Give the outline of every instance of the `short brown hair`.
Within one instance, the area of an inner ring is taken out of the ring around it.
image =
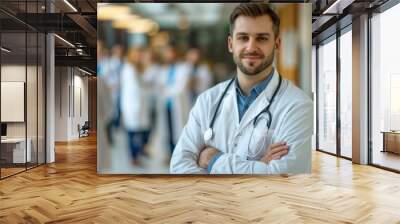
[[[233,33],[235,21],[239,16],[245,16],[256,17],[264,15],[269,15],[273,23],[273,28],[275,36],[275,37],[279,36],[279,32],[280,20],[279,16],[276,13],[268,4],[258,3],[241,3],[234,9],[230,16],[230,35],[233,35]]]

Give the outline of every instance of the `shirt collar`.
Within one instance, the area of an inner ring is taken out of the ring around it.
[[[267,76],[268,77],[257,84],[251,89],[250,94],[251,95],[255,94],[257,96],[264,90],[272,78],[274,73],[274,68],[272,68],[271,73]],[[235,81],[235,85],[236,89],[241,96],[245,96],[245,95],[241,90],[239,87],[238,80],[236,77]]]

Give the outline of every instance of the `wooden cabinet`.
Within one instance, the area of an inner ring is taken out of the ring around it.
[[[398,154],[400,154],[400,132],[382,132],[383,134],[383,152],[390,152]]]

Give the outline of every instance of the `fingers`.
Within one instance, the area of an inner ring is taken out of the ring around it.
[[[283,142],[278,142],[270,145],[269,148],[270,150],[274,148],[286,145],[286,142],[281,141]]]
[[[261,160],[267,163],[272,160],[277,160],[284,156],[288,154],[289,148],[289,146],[285,144],[287,143],[285,142],[280,142],[272,144],[268,147],[268,149],[267,151]]]
[[[284,156],[288,154],[288,148],[277,148],[273,150],[275,150],[279,149],[280,150],[273,152],[275,153],[269,152],[267,152],[267,153],[260,161],[267,163],[268,163],[273,160],[278,160],[282,158]]]
[[[267,153],[271,155],[282,152],[282,151],[286,151],[286,154],[289,148],[289,146],[285,145],[281,145],[269,150]]]
[[[271,158],[274,159],[279,159],[283,156],[288,154],[288,149],[284,149],[282,150],[277,152],[271,155]]]

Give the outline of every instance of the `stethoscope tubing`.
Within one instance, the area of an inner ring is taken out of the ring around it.
[[[210,124],[208,128],[204,134],[204,141],[207,141],[213,138],[213,127],[215,122],[216,116],[221,105],[224,97],[225,97],[226,93],[234,81],[236,77],[232,78],[228,84],[225,88],[221,96],[218,101],[216,109],[211,120]],[[255,127],[257,123],[258,119],[262,113],[267,113],[269,118],[269,119],[267,123],[267,127],[269,130],[272,120],[272,115],[269,110],[269,109],[273,102],[281,86],[282,80],[281,76],[278,74],[279,79],[279,83],[273,94],[271,98],[271,102],[256,116],[253,122],[253,127]]]

